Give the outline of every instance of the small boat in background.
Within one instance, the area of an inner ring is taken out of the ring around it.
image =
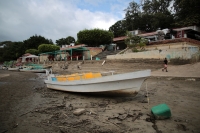
[[[20,68],[18,67],[11,68],[11,67],[7,69],[10,71],[19,71]]]
[[[24,72],[28,72],[41,73],[45,73],[47,68],[48,69],[49,69],[53,66],[50,65],[46,66],[48,65],[36,64],[28,64],[24,66],[21,66],[20,70],[19,68],[19,71]]]
[[[112,75],[104,76],[103,77],[101,73],[86,73],[80,74],[64,75],[60,75],[50,74],[47,76],[47,80],[43,81],[47,84],[47,88],[64,91],[75,92],[106,92],[111,91],[126,90],[134,92],[138,92],[144,80],[151,75],[151,70],[143,70],[145,71],[140,71],[127,73]]]
[[[23,68],[28,67],[30,67],[34,69],[44,69],[51,68],[53,66],[51,65],[46,65],[40,64],[36,64],[30,63],[32,64],[28,64],[24,66],[23,67]]]
[[[2,69],[7,70],[9,69],[7,68],[12,68],[15,61],[4,61],[3,66],[2,64]],[[14,69],[13,68],[13,70],[14,70]]]
[[[46,71],[46,69],[36,69],[28,67],[26,68],[19,69],[19,71],[23,72],[27,72],[40,73],[45,73]]]

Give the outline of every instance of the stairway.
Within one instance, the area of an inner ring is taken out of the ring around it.
[[[106,56],[109,55],[114,55],[120,52],[122,50],[118,50],[114,51],[104,51],[100,53],[93,57],[95,60],[96,58],[97,57],[102,60],[102,59],[106,59]]]

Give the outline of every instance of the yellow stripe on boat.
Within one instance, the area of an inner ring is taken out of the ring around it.
[[[93,73],[93,77],[96,78],[102,77],[101,73]]]
[[[102,77],[101,73],[96,73],[88,72],[90,73],[79,74],[77,73],[69,75],[62,75],[56,76],[57,81],[71,81],[85,79],[89,79]]]

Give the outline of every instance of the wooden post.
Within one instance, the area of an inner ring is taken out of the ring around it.
[[[102,67],[104,65],[105,61],[105,59],[102,64]]]

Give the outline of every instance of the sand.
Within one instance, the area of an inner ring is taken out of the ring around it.
[[[170,72],[161,72],[162,64],[122,62],[107,62],[102,67],[102,62],[92,62],[85,62],[79,69],[72,63],[67,70],[61,70],[54,68],[54,72],[61,73],[68,73],[90,71],[99,71],[103,72],[108,71],[115,71],[115,73],[121,73],[146,69],[152,69],[152,76],[147,79],[142,85],[141,89],[137,95],[115,95],[107,93],[72,93],[52,90],[45,87],[44,81],[45,75],[23,72],[16,72],[4,70],[0,70],[0,133],[22,133],[26,132],[33,133],[69,133],[73,132],[80,133],[148,133],[153,133],[157,132],[168,133],[180,133],[184,132],[191,133],[200,133],[200,128],[199,124],[200,118],[200,72],[199,74],[200,63],[181,65],[169,65],[168,70]],[[147,122],[151,114],[151,108],[162,103],[167,104],[170,108],[172,114],[171,118],[163,120],[158,120]],[[78,116],[74,115],[73,112],[77,109],[84,109],[87,111]],[[147,102],[147,90],[150,103]]]

